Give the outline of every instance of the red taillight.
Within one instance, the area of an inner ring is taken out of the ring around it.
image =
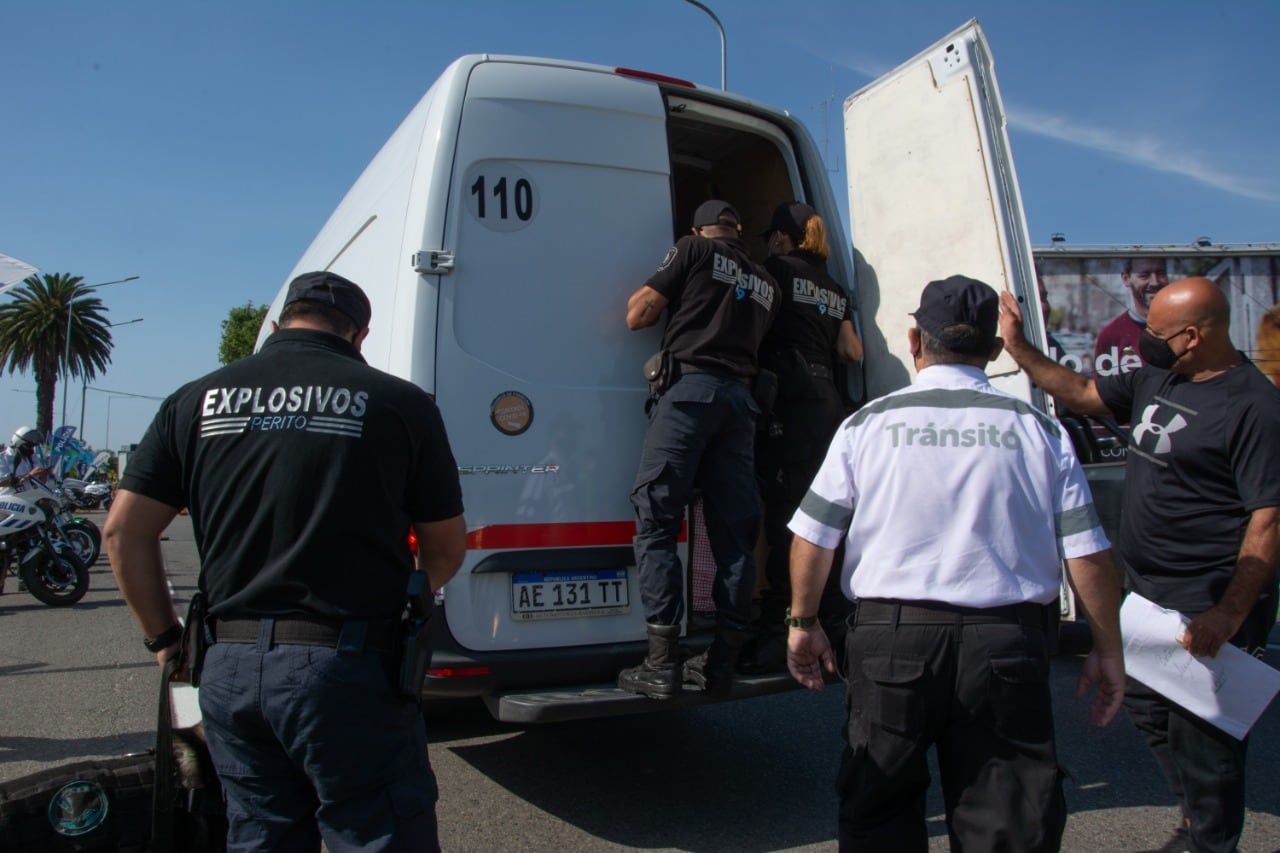
[[[418,541],[416,537],[416,533],[411,529],[408,535],[408,542],[411,553],[416,557],[418,553]]]
[[[664,75],[639,70],[617,67],[614,72],[620,75],[661,83],[679,86],[692,89],[696,88],[695,84],[689,81]]]
[[[486,676],[491,674],[490,668],[486,666],[477,666],[475,667],[443,668],[435,669],[429,669],[427,674],[431,677],[444,678]]]

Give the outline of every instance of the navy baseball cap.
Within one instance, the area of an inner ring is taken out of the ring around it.
[[[946,279],[929,282],[923,290],[919,309],[912,314],[920,328],[926,331],[946,347],[956,342],[954,336],[948,335],[947,328],[959,325],[967,325],[976,328],[983,337],[984,344],[987,349],[994,346],[997,332],[999,309],[999,301],[996,291],[985,283],[962,275],[954,275]]]
[[[767,237],[775,231],[782,231],[793,238],[793,242],[800,242],[803,238],[808,220],[817,215],[816,210],[809,205],[801,202],[790,202],[782,204],[775,208],[769,228],[760,233],[760,237]]]
[[[741,217],[736,208],[728,202],[717,199],[713,199],[705,202],[698,207],[694,215],[692,225],[696,228],[717,225],[734,228],[740,228]],[[725,216],[726,212],[730,216]]]
[[[332,306],[352,320],[359,331],[368,327],[371,316],[370,302],[361,288],[352,282],[332,272],[317,271],[299,275],[290,284],[283,308],[297,301],[309,301]]]

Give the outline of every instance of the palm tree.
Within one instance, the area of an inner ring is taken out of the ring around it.
[[[92,289],[84,287],[82,277],[58,273],[29,276],[14,292],[12,299],[0,305],[0,369],[7,369],[9,373],[32,371],[36,382],[36,427],[48,435],[52,428],[56,386],[59,376],[82,376],[93,378],[110,363],[112,341],[101,300],[90,294]],[[70,330],[70,362],[66,364],[68,326]]]

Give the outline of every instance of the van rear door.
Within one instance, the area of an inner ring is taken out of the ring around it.
[[[643,638],[644,624],[633,568],[634,513],[628,501],[645,424],[642,363],[659,345],[660,328],[632,334],[625,325],[626,299],[653,271],[672,241],[672,202],[664,99],[658,86],[599,68],[535,60],[487,58],[470,69],[461,115],[442,244],[453,251],[454,269],[441,280],[435,388],[463,481],[470,548],[461,574],[445,588],[447,626],[462,648],[480,652],[581,646]]]
[[[1006,120],[986,39],[976,19],[847,99],[844,109],[850,220],[863,319],[869,398],[909,385],[913,374],[906,338],[923,286],[930,281],[961,273],[985,281],[997,290],[1011,290],[1022,302],[1031,337],[1043,350],[1044,332],[1034,275],[1032,252],[1006,130]],[[1047,402],[1006,354],[987,369],[994,385],[1042,407]]]

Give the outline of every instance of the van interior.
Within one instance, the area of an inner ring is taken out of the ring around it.
[[[742,235],[754,260],[762,261],[767,253],[766,242],[757,235],[767,227],[776,205],[802,197],[799,178],[789,140],[778,126],[738,111],[686,98],[668,96],[668,128],[674,208],[673,240],[688,234],[692,216],[698,205],[710,198],[721,198],[735,205],[742,217]]]

